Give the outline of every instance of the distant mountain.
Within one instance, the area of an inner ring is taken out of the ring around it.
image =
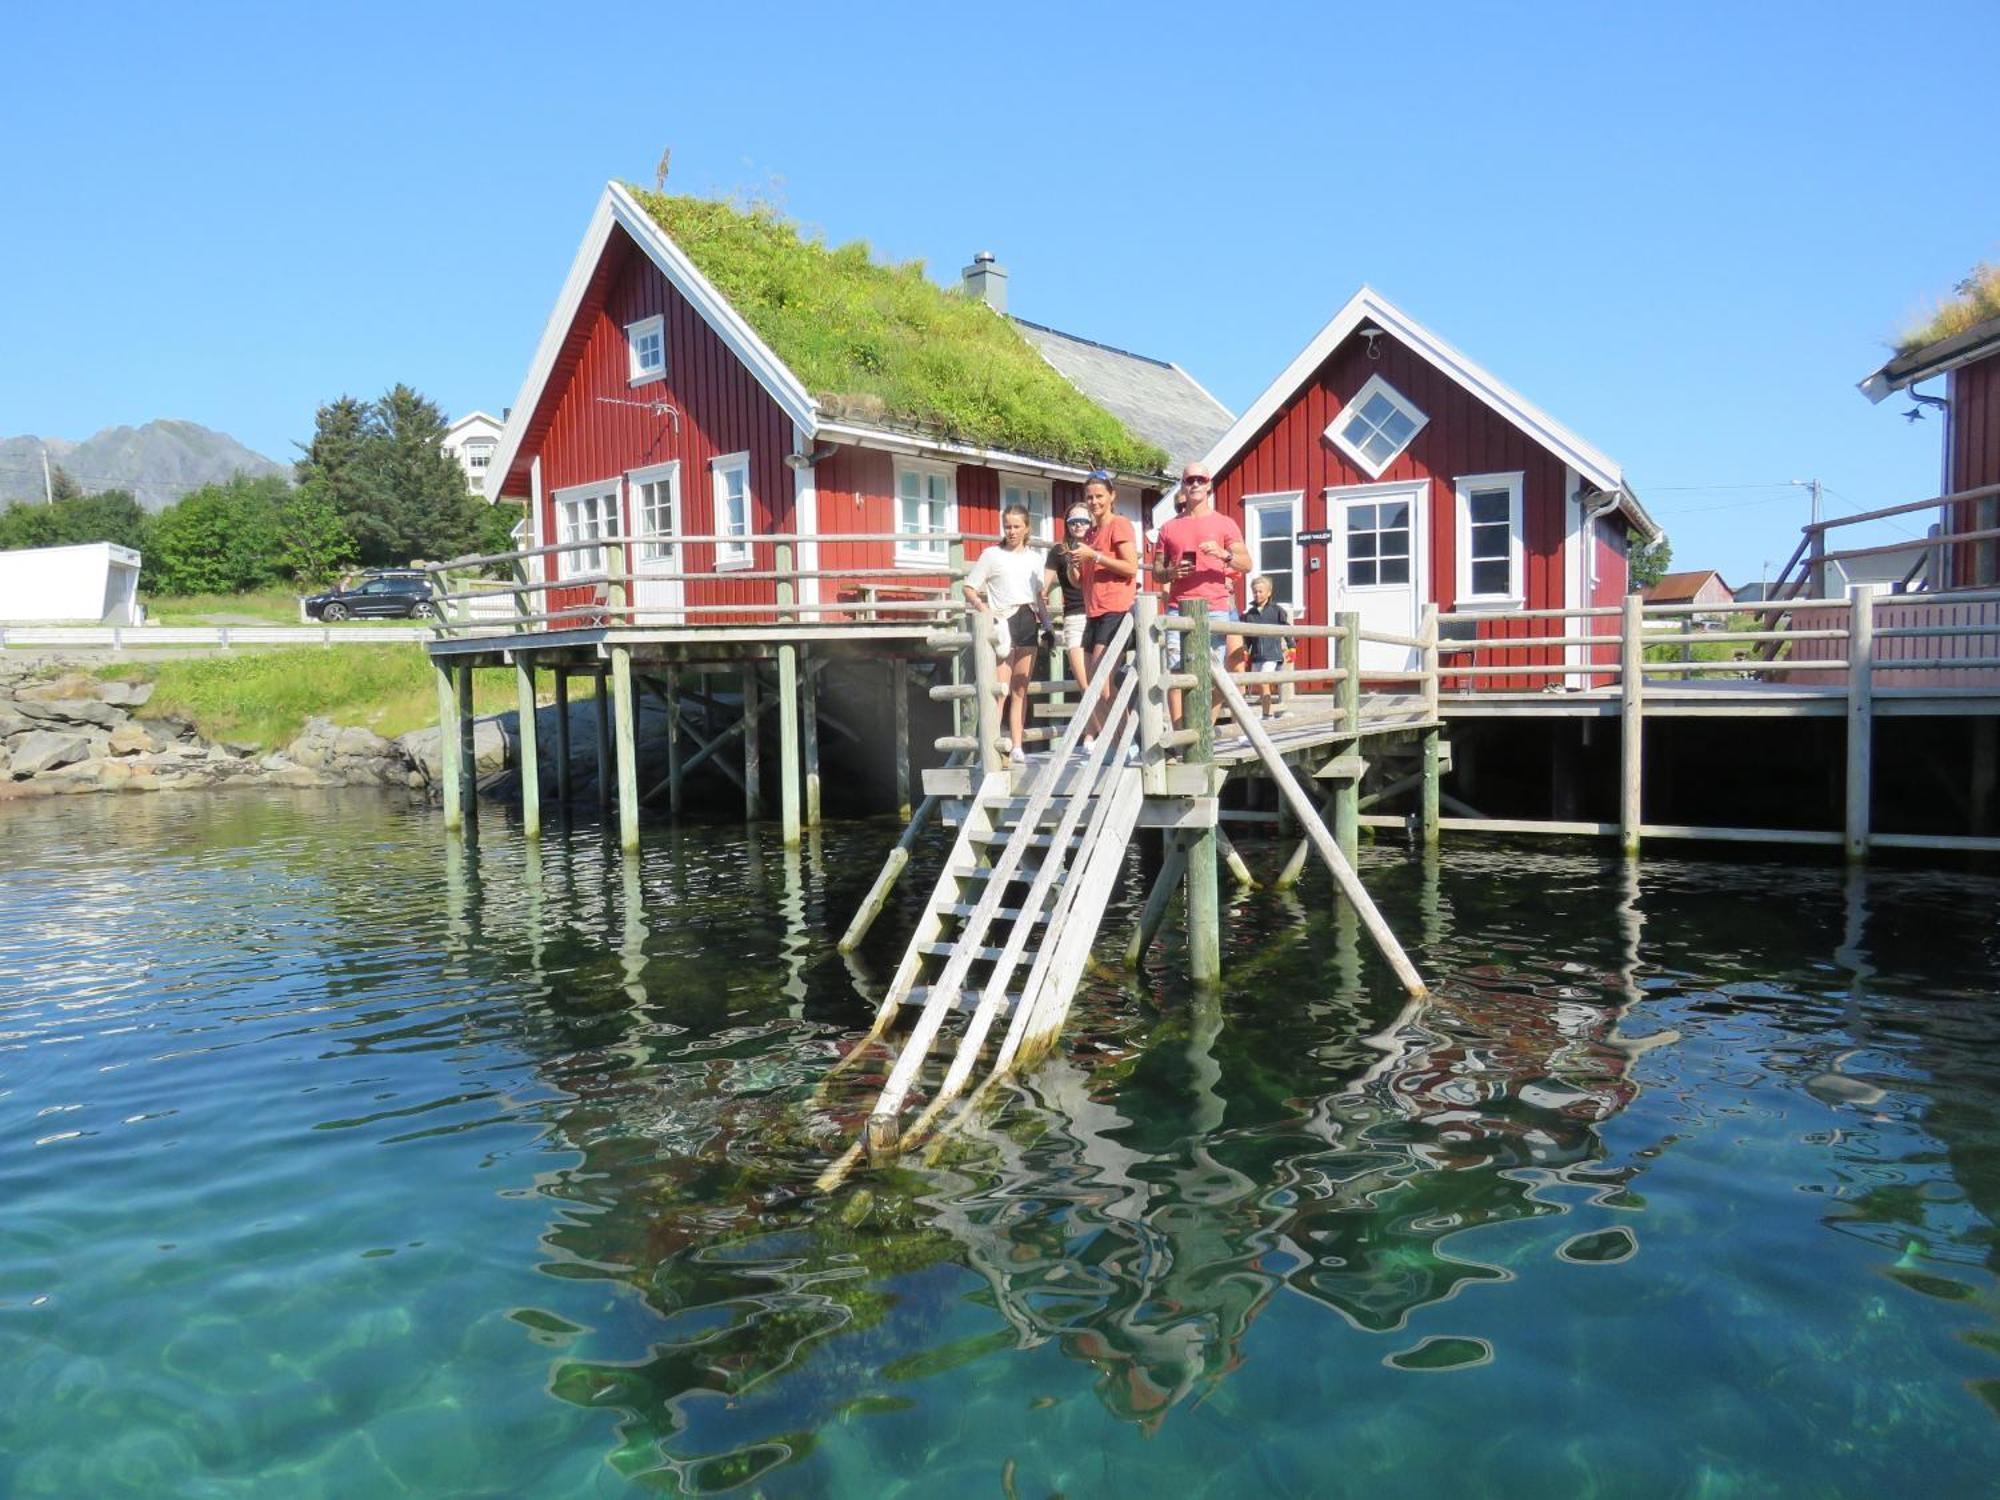
[[[190,491],[240,472],[254,476],[291,473],[289,468],[248,449],[228,435],[191,422],[161,418],[139,427],[109,427],[80,443],[57,438],[45,439],[51,465],[61,465],[85,491],[128,489],[147,511],[158,511]],[[39,500],[43,495],[42,451],[44,440],[30,435],[0,439],[0,504],[12,499]]]

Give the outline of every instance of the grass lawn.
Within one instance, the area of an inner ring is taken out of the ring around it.
[[[255,622],[262,624],[300,624],[299,594],[288,588],[272,588],[247,593],[144,597],[148,619],[162,625],[189,626]]]
[[[227,655],[120,664],[100,669],[99,677],[155,683],[146,714],[188,720],[205,738],[252,742],[272,750],[290,743],[311,716],[325,716],[342,725],[364,726],[390,737],[437,722],[435,674],[425,651],[414,644],[375,646],[302,647],[236,651]],[[475,711],[483,716],[515,707],[515,686],[511,673],[474,673]]]

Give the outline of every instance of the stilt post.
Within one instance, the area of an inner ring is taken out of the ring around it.
[[[1420,632],[1423,685],[1424,720],[1430,725],[1421,735],[1422,775],[1420,822],[1422,842],[1427,846],[1437,845],[1440,837],[1439,797],[1442,767],[1441,741],[1442,730],[1435,725],[1439,715],[1439,620],[1435,602],[1424,605]]]
[[[681,672],[678,666],[668,665],[665,675],[669,796],[670,812],[678,820],[683,804],[683,755],[681,743]]]
[[[1621,657],[1620,848],[1628,858],[1639,854],[1642,817],[1642,781],[1644,654],[1642,600],[1639,594],[1627,594],[1622,604],[1620,649]]]
[[[1335,746],[1346,758],[1357,755],[1362,745],[1359,730],[1361,666],[1361,618],[1358,612],[1340,612],[1335,619],[1342,632],[1336,642],[1336,663],[1342,674],[1336,686],[1336,701],[1340,710],[1343,738]],[[1352,863],[1358,854],[1360,775],[1338,777],[1332,784],[1333,834],[1342,854]]]
[[[636,739],[635,726],[637,707],[629,647],[612,647],[611,668],[615,690],[616,773],[617,777],[620,848],[625,851],[636,851],[639,846],[639,818],[640,800],[637,779]]]
[[[1850,588],[1850,611],[1845,803],[1845,857],[1851,864],[1867,860],[1871,830],[1874,630],[1875,586],[1863,583]]]
[[[890,662],[890,690],[892,702],[895,769],[895,786],[899,816],[907,821],[911,815],[912,802],[909,711],[909,670],[907,660],[896,656]]]
[[[456,667],[456,679],[461,775],[460,782],[461,802],[470,828],[476,818],[478,771],[473,667],[467,662]]]
[[[529,656],[524,653],[516,653],[517,698],[518,772],[520,784],[524,836],[530,839],[538,838],[541,831],[541,784],[535,678],[535,669]]]
[[[439,711],[440,787],[445,828],[454,833],[463,827],[464,809],[461,782],[464,772],[460,756],[461,740],[460,715],[455,668],[448,660],[434,659]]]
[[[781,836],[785,848],[797,847],[800,839],[802,774],[800,748],[798,688],[798,648],[792,643],[781,643],[777,649],[776,688],[778,699],[781,778],[780,792]],[[778,619],[784,623],[794,622],[794,584],[790,576],[793,568],[793,543],[780,541],[776,549]]]
[[[569,693],[569,669],[560,663],[554,669],[556,747],[556,774],[555,787],[557,800],[565,809],[572,799],[572,759]]]
[[[597,795],[600,810],[609,810],[615,773],[612,760],[611,721],[607,674],[601,668],[594,676],[593,686],[596,715]]]
[[[757,821],[764,815],[761,794],[761,737],[759,733],[759,679],[757,662],[752,659],[742,669],[742,708],[744,728],[744,785],[746,821]]]
[[[1187,854],[1188,934],[1190,977],[1200,984],[1220,979],[1220,919],[1218,827],[1187,830],[1183,837]],[[1195,682],[1185,699],[1188,724],[1198,735],[1186,758],[1193,764],[1213,765],[1214,755],[1211,632],[1206,602],[1190,598],[1181,606],[1193,628],[1183,637],[1182,670],[1192,672]]]
[[[807,828],[819,828],[821,821],[821,793],[817,701],[818,664],[808,658],[804,664],[801,688],[802,697],[801,712],[802,747],[804,766],[804,817]]]

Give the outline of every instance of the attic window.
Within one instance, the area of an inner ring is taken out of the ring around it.
[[[663,316],[657,315],[626,326],[631,381],[634,385],[663,378],[666,372],[664,345]]]
[[[1379,375],[1370,378],[1340,412],[1326,430],[1326,435],[1371,478],[1378,478],[1407,447],[1429,419]]]

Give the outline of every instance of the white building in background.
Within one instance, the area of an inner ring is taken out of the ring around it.
[[[503,430],[503,422],[482,411],[475,411],[458,419],[447,430],[442,441],[443,450],[457,460],[465,472],[470,490],[488,501],[492,498],[487,486],[487,472]]]
[[[68,546],[0,551],[0,624],[65,622],[128,625],[139,623],[137,588],[142,559],[139,552],[107,542]]]

